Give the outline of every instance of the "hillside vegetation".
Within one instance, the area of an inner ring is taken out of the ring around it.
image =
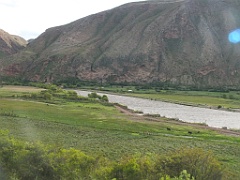
[[[214,0],[188,0],[184,1],[148,1],[131,3],[106,11],[91,15],[65,25],[49,28],[37,38],[30,43],[24,50],[10,57],[0,59],[1,64],[5,65],[0,70],[0,75],[10,77],[17,77],[25,80],[45,82],[53,82],[66,81],[71,78],[81,81],[93,82],[101,84],[135,84],[139,85],[150,84],[170,86],[181,86],[199,88],[240,88],[239,76],[240,66],[239,59],[240,45],[229,42],[228,37],[229,33],[240,27],[239,15],[240,9],[239,1],[235,0],[222,1]]]

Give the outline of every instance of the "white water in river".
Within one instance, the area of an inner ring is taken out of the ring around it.
[[[145,114],[159,114],[166,117],[171,118],[176,118],[183,121],[187,122],[196,123],[206,123],[208,126],[221,128],[224,127],[235,129],[240,129],[240,112],[234,112],[204,108],[187,106],[170,103],[159,101],[131,97],[118,95],[114,95],[105,93],[97,93],[100,95],[106,94],[108,96],[109,102],[117,103],[128,106],[129,110],[130,109],[141,111]],[[86,96],[91,92],[85,91],[81,91],[77,90],[78,95]]]

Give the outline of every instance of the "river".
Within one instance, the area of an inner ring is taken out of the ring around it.
[[[134,110],[141,111],[145,114],[159,114],[166,117],[171,118],[176,118],[182,121],[194,123],[206,123],[208,126],[220,128],[225,127],[233,129],[240,129],[240,112],[233,112],[221,110],[217,110],[197,107],[187,106],[171,103],[159,101],[145,99],[126,96],[116,95],[104,93],[97,93],[100,95],[104,94],[108,96],[109,102],[122,104],[123,105],[128,106],[128,108]],[[79,95],[86,96],[91,92],[85,91],[75,90]]]

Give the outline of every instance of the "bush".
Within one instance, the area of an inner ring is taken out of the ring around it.
[[[14,179],[37,179],[35,178],[45,179],[49,178],[49,179],[53,178],[53,170],[50,165],[49,166],[48,160],[45,156],[45,153],[43,148],[42,147],[27,143],[25,144],[12,138],[8,138],[7,136],[3,137],[1,135],[0,152],[0,161],[5,171],[5,174],[10,177],[14,177]]]
[[[46,100],[51,100],[52,98],[52,94],[48,93],[50,92],[46,92],[43,94],[43,98]]]
[[[101,96],[94,92],[89,94],[88,93],[88,97],[94,99],[101,99]]]
[[[224,94],[223,93],[222,98],[226,99],[228,97],[226,96],[228,95]]]
[[[50,147],[47,147],[41,144],[25,143],[14,139],[5,134],[1,133],[0,136],[1,137],[0,144],[0,162],[4,170],[4,174],[12,179],[47,179],[51,180],[58,179],[90,179],[90,174],[93,173],[93,169],[95,162],[94,158],[86,155],[79,150],[71,149],[62,149]]]
[[[109,101],[107,96],[105,95],[102,96],[102,97],[96,93],[94,92],[89,94],[88,93],[88,97],[92,99],[97,99],[104,102],[108,102]]]
[[[195,180],[195,179],[193,176],[191,179],[191,175],[186,172],[188,171],[184,170],[180,173],[180,176],[178,177],[171,178],[171,177],[167,175],[167,176],[161,178],[160,180]]]
[[[90,174],[92,173],[95,162],[95,158],[86,155],[80,151],[72,148],[70,149],[59,149],[48,154],[48,158],[50,159],[50,163],[53,168],[55,172],[59,177],[59,179],[79,179],[81,176],[81,179],[90,179]]]
[[[234,95],[230,94],[229,97],[229,99],[235,99]]]
[[[78,96],[77,92],[73,91],[67,91],[67,97],[68,99],[72,99],[73,100],[78,98]]]
[[[108,97],[105,95],[103,95],[101,99],[101,100],[105,102],[109,102]]]
[[[182,149],[169,155],[169,156],[162,158],[160,158],[156,164],[156,168],[163,171],[166,174],[172,176],[170,177],[175,177],[179,175],[180,174],[182,170],[187,170],[191,175],[192,176],[198,180],[219,180],[223,179],[224,175],[224,171],[220,164],[218,160],[214,157],[212,152],[208,152],[204,151],[201,149],[196,148],[194,149]]]
[[[223,169],[220,164],[215,158],[211,152],[207,152],[200,149],[182,149],[173,153],[157,158],[157,155],[141,156],[142,155],[126,156],[117,162],[114,162],[102,157],[95,157],[89,156],[78,150],[72,148],[68,149],[64,149],[59,147],[52,147],[41,144],[26,143],[15,139],[9,136],[7,132],[0,130],[0,174],[7,179],[42,179],[46,180],[71,179],[103,179],[130,180],[134,179],[143,180],[147,179],[150,180],[194,180],[195,177],[198,180],[222,180],[227,173]]]
[[[141,175],[140,165],[138,163],[136,158],[129,158],[119,163],[115,163],[113,169],[111,173],[112,178],[121,179],[130,179],[128,180],[135,179],[141,179],[140,173]]]

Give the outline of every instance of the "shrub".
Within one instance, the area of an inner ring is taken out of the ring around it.
[[[224,94],[223,93],[222,98],[226,99],[228,97],[226,96],[228,95]]]
[[[80,151],[72,148],[70,149],[59,149],[48,154],[48,158],[50,159],[51,166],[52,166],[55,172],[59,177],[59,179],[79,179],[81,176],[81,179],[88,179],[90,178],[90,174],[92,173],[95,162],[95,158],[86,155]]]
[[[101,157],[96,158],[85,154],[79,150],[73,149],[74,148],[66,149],[56,147],[46,146],[40,143],[36,144],[19,141],[9,136],[7,131],[0,131],[0,177],[8,177],[4,179],[42,179],[46,180],[69,179],[116,179],[129,180],[136,179],[141,180],[145,179],[152,180],[194,180],[195,177],[198,180],[220,180],[224,178],[224,175],[228,175],[223,169],[220,164],[215,158],[211,152],[207,152],[200,149],[182,149],[167,155],[156,158],[156,155],[143,156],[139,155],[131,156],[126,156],[117,162],[109,161],[108,159]]]
[[[105,102],[109,102],[108,97],[105,95],[103,95],[101,99],[101,100]]]
[[[56,149],[52,147],[47,147],[41,144],[24,143],[8,136],[6,133],[1,133],[4,131],[0,131],[0,162],[4,170],[4,174],[12,179],[47,179],[51,180],[58,179],[90,179],[90,174],[93,173],[93,169],[95,162],[94,158],[86,155],[80,151],[75,149]]]
[[[88,93],[88,97],[92,99],[97,99],[104,102],[108,102],[109,101],[107,96],[105,95],[101,96],[94,92],[89,94]]]
[[[198,180],[214,180],[218,179],[219,180],[223,179],[224,173],[224,171],[220,164],[218,160],[214,157],[212,152],[208,152],[204,151],[201,149],[196,148],[194,149],[182,149],[176,152],[174,152],[168,156],[163,158],[160,158],[156,164],[156,168],[161,170],[166,174],[172,176],[170,177],[175,177],[179,175],[180,174],[182,170],[187,170],[191,175],[192,176]]]
[[[78,98],[78,96],[77,92],[73,91],[67,91],[67,98],[69,99],[73,99],[73,100]]]
[[[88,93],[88,97],[94,99],[101,99],[101,96],[94,92],[93,92],[89,94]]]
[[[50,92],[46,92],[43,94],[43,98],[46,100],[51,100],[52,98],[52,94],[48,93]]]
[[[229,96],[229,99],[235,99],[235,98],[231,93]]]
[[[136,158],[130,158],[123,161],[124,162],[116,163],[114,166],[112,172],[111,172],[114,178],[119,179],[140,179],[140,167],[136,160]]]
[[[6,135],[1,135],[0,150],[0,161],[5,171],[4,173],[8,176],[10,177],[14,177],[14,179],[53,179],[53,169],[50,165],[45,155],[45,151],[43,147],[15,140],[14,138],[11,138]]]

